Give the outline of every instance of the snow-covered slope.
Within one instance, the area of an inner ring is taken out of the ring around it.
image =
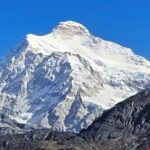
[[[121,46],[111,42],[105,41],[90,34],[90,33],[85,27],[78,23],[70,21],[66,22],[62,22],[50,33],[48,35],[40,36],[29,34],[17,45],[9,55],[0,61],[0,111],[18,122],[32,124],[61,131],[73,131],[77,132],[91,124],[95,118],[101,115],[102,111],[111,107],[130,96],[145,88],[150,87],[150,62],[145,59],[145,58],[135,55],[132,50]]]

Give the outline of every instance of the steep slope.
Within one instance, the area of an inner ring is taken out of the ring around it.
[[[141,92],[137,94],[118,104],[113,108],[104,112],[102,116],[93,122],[91,126],[89,126],[86,130],[82,130],[80,134],[80,136],[84,137],[85,139],[100,140],[98,141],[103,140],[117,138],[123,138],[125,139],[131,137],[149,137],[150,133],[150,89]]]
[[[141,90],[150,86],[150,62],[143,58],[134,54],[131,49],[126,48],[111,42],[105,41],[90,34],[90,33],[85,27],[78,23],[70,21],[60,23],[50,34],[42,36],[38,36],[30,34],[25,37],[13,50],[9,55],[0,61],[0,112],[21,123],[31,124],[38,127],[52,128],[53,130],[78,132],[83,128],[88,127],[92,122],[96,118],[101,115],[103,110],[111,108],[117,103],[136,93]]]

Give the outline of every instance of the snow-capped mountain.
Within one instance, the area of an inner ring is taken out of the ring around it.
[[[109,109],[117,103],[133,95],[142,89],[150,87],[150,62],[143,57],[135,55],[132,50],[111,42],[105,41],[90,34],[90,33],[85,27],[78,23],[70,21],[62,22],[50,33],[44,36],[40,36],[29,34],[10,52],[10,54],[0,61],[0,113],[6,115],[20,123],[25,123],[50,128],[61,131],[72,131],[77,132],[84,128],[88,127],[105,109]]]

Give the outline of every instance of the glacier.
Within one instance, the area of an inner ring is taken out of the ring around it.
[[[24,37],[21,42],[16,45],[7,56],[0,60],[0,114],[4,114],[11,118],[12,120],[39,128],[50,128],[57,131],[79,132],[82,128],[87,128],[95,119],[101,115],[103,111],[108,109],[127,98],[144,89],[150,87],[150,62],[143,57],[137,55],[130,49],[109,41],[106,41],[91,34],[88,29],[79,23],[71,21],[67,21],[65,22],[60,22],[58,26],[53,29],[51,33],[41,36],[29,34]]]

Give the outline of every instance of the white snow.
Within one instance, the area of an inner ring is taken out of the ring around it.
[[[14,49],[12,53],[0,62],[0,96],[1,100],[0,105],[0,109],[12,118],[19,122],[40,125],[57,130],[72,131],[77,132],[91,124],[93,120],[101,114],[103,110],[110,108],[119,102],[127,98],[141,90],[150,86],[150,62],[143,57],[135,55],[131,49],[123,47],[117,44],[99,38],[94,36],[82,25],[75,22],[69,21],[67,22],[62,22],[47,35],[39,36],[31,34],[27,35],[21,43]]]

